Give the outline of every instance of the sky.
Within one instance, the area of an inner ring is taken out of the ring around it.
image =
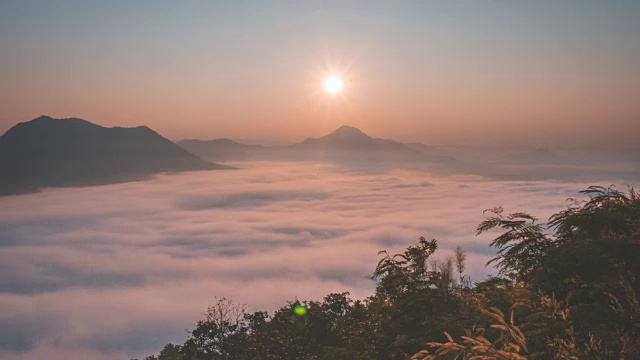
[[[45,114],[56,117],[80,117],[105,126],[148,126],[170,139],[227,137],[237,139],[290,142],[325,134],[344,123],[355,126],[373,136],[437,144],[491,144],[549,146],[634,146],[640,139],[640,2],[634,1],[288,1],[1,1],[0,13],[0,134],[19,122]],[[337,97],[320,91],[323,77],[336,72],[344,78],[345,90]]]

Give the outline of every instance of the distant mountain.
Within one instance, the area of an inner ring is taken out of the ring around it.
[[[455,158],[449,155],[448,155],[446,151],[436,147],[427,145],[420,143],[405,143],[404,145],[416,151],[433,159],[438,159],[441,161],[455,161]]]
[[[432,146],[427,145],[420,143],[405,143],[404,145],[410,148],[420,152],[431,152],[435,150],[436,149]]]
[[[179,145],[190,152],[206,159],[216,159],[213,161],[226,161],[242,159],[254,157],[258,151],[259,151],[265,148],[263,146],[255,145],[247,145],[225,138],[220,139],[210,140],[187,139],[178,141],[178,145]]]
[[[373,138],[356,128],[344,125],[325,136],[318,138],[309,138],[301,143],[292,146],[299,148],[333,150],[366,151],[399,151],[411,153],[416,151],[400,143],[392,140],[388,140],[377,138]]]
[[[114,183],[138,179],[161,172],[174,172],[200,170],[221,169],[228,167],[207,162],[192,154],[145,126],[133,128],[106,128],[81,119],[74,118],[64,119],[56,119],[46,116],[41,116],[33,120],[17,124],[0,137],[0,195],[35,191],[41,187],[62,186],[75,186]]]
[[[531,151],[527,151],[511,155],[505,156],[502,160],[509,163],[522,164],[539,164],[552,163],[560,160],[560,157],[549,149],[547,148],[539,148]]]
[[[221,139],[205,141],[197,140],[182,140],[177,143],[189,151],[202,157],[213,161],[234,160],[279,159],[290,160],[311,160],[354,161],[358,160],[377,161],[428,161],[437,162],[454,160],[452,158],[438,154],[437,151],[426,151],[396,141],[378,138],[373,138],[356,128],[348,126],[343,126],[324,136],[317,138],[308,138],[302,142],[290,145],[280,146],[269,146],[247,145],[227,139]],[[424,148],[428,146],[421,144]]]

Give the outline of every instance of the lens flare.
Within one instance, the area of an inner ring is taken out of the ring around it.
[[[300,304],[298,304],[294,306],[293,310],[296,315],[301,316],[305,315],[307,312],[307,307],[304,306]]]

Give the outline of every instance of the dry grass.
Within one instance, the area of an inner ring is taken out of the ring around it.
[[[504,314],[499,310],[494,307],[488,310],[482,309],[480,310],[491,318],[497,323],[490,325],[491,328],[499,330],[503,335],[501,338],[493,343],[484,336],[484,328],[473,329],[473,331],[467,330],[466,336],[462,336],[459,342],[456,342],[449,334],[445,332],[448,342],[444,343],[431,342],[427,344],[432,348],[436,348],[433,353],[427,350],[423,350],[412,357],[412,360],[458,359],[461,360],[526,360],[527,358],[521,354],[527,352],[526,340],[524,335],[517,326],[514,325],[514,316],[512,311],[509,321],[506,320]]]

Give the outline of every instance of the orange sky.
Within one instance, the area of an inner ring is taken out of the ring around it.
[[[464,6],[400,2],[396,6],[375,2],[368,6],[355,2],[346,5],[285,2],[270,6],[258,3],[248,6],[191,4],[180,6],[167,4],[130,8],[124,3],[86,6],[64,3],[30,8],[15,3],[3,11],[0,34],[2,73],[0,107],[0,133],[16,123],[45,114],[55,117],[80,117],[105,126],[148,125],[170,139],[228,137],[238,139],[290,142],[324,134],[342,124],[353,125],[374,136],[438,144],[633,145],[640,141],[640,33],[637,6],[627,9],[589,3],[579,8],[549,2],[537,7],[525,5],[494,6],[489,4]],[[346,89],[338,99],[321,92],[322,77],[334,71],[344,73]]]

